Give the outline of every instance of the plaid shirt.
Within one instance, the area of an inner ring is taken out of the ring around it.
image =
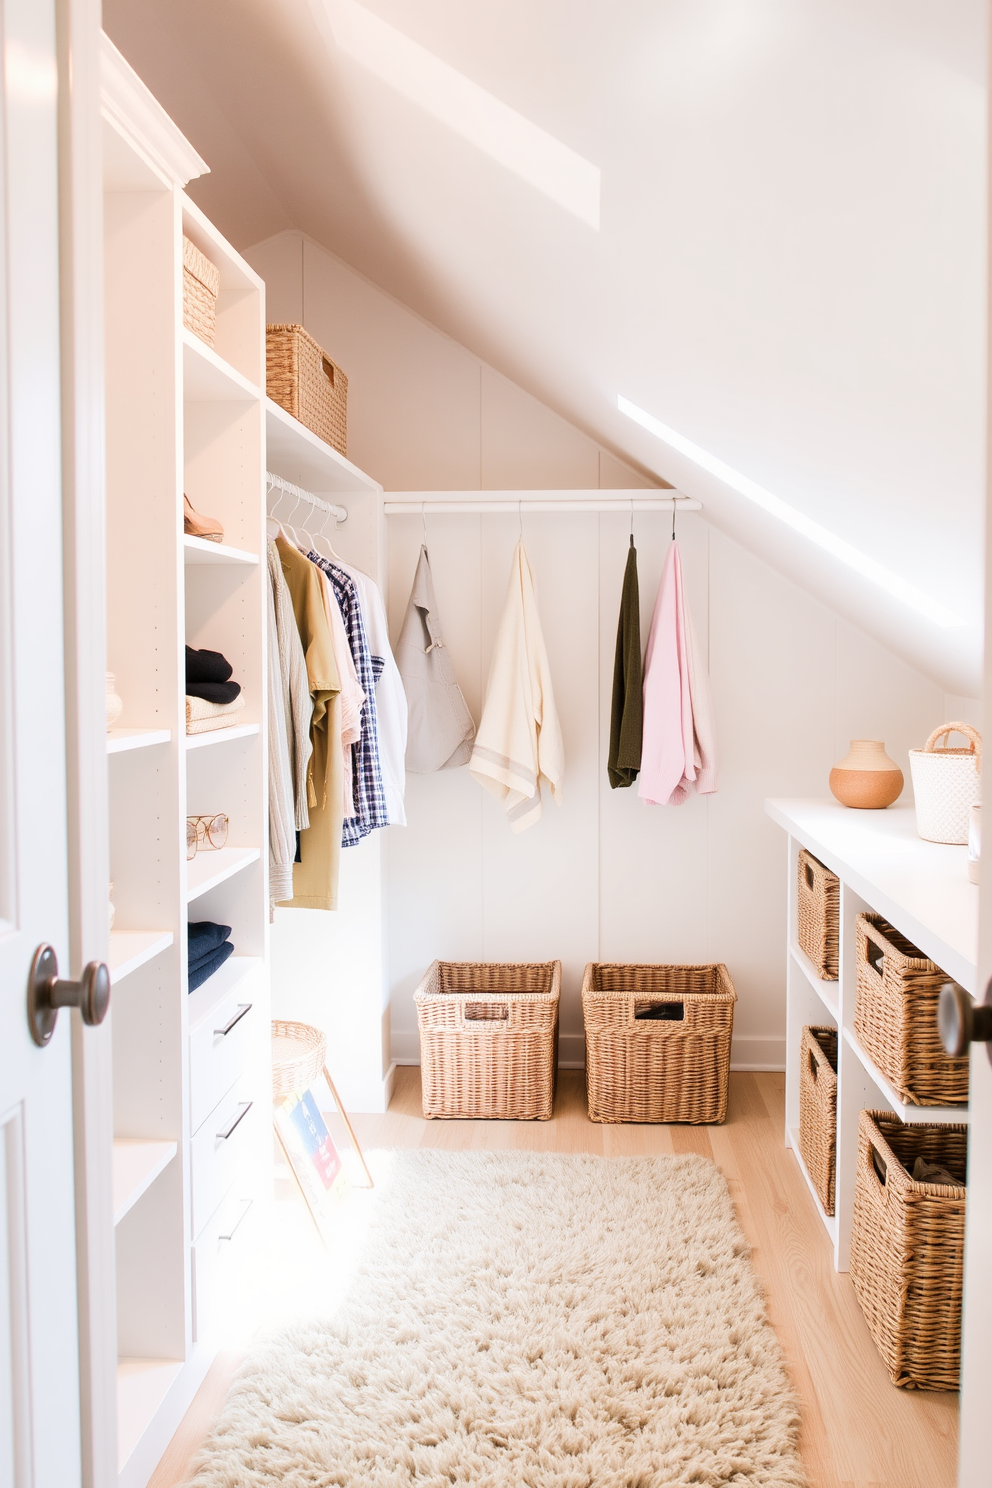
[[[361,738],[352,746],[354,815],[343,822],[342,847],[354,845],[374,830],[388,825],[388,815],[380,768],[375,693],[375,687],[384,665],[383,659],[371,655],[356,587],[350,575],[311,549],[306,556],[327,575],[341,612],[345,630],[365,699],[361,714]]]

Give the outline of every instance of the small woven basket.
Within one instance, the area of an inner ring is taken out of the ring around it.
[[[967,1126],[904,1124],[889,1112],[861,1111],[858,1156],[852,1224],[850,1274],[863,1314],[893,1382],[900,1387],[930,1390],[956,1390],[959,1382],[966,1188],[914,1180],[911,1175],[917,1157],[938,1164],[963,1183],[966,1175]]]
[[[453,963],[434,961],[414,994],[420,1033],[423,1113],[425,1117],[548,1120],[552,1116],[557,1074],[557,1041],[562,963]]]
[[[277,1100],[289,1094],[308,1091],[323,1073],[326,1060],[326,1036],[322,1031],[308,1024],[285,1020],[272,1020],[272,1068],[273,1098]]]
[[[919,836],[926,840],[949,844],[967,844],[970,808],[980,802],[981,737],[977,730],[962,722],[951,722],[933,731],[922,750],[909,750]],[[937,748],[937,741],[954,732],[961,733],[969,740],[966,748]]]
[[[726,1118],[731,1041],[736,992],[725,965],[636,965],[592,963],[587,965],[581,993],[585,1026],[588,1115],[595,1122],[720,1123]]]
[[[297,324],[273,324],[266,327],[266,390],[270,397],[320,438],[344,455],[347,451],[347,406],[348,378],[303,327]]]
[[[839,879],[806,850],[801,848],[798,855],[797,882],[797,936],[799,946],[812,963],[823,980],[837,980],[839,973]]]
[[[212,348],[216,342],[217,303],[220,285],[220,271],[187,237],[183,236],[183,320],[186,327]]]
[[[953,1059],[945,1052],[939,1036],[937,1010],[942,986],[951,979],[879,915],[863,913],[856,918],[856,999],[854,1029],[857,1040],[904,1101],[920,1105],[949,1105],[968,1101],[968,1058]]]
[[[805,1026],[802,1031],[799,1088],[800,1118],[799,1145],[804,1164],[826,1215],[832,1216],[835,1211],[837,1068],[837,1031],[832,1027]]]

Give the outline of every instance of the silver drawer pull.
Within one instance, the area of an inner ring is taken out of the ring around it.
[[[226,1130],[216,1133],[217,1139],[228,1139],[251,1109],[253,1102],[249,1101],[241,1104],[238,1114],[232,1123]]]
[[[239,1004],[238,1009],[226,1026],[214,1030],[215,1036],[225,1036],[230,1033],[240,1020],[251,1010],[252,1004]]]
[[[252,1206],[253,1200],[244,1200],[242,1204],[241,1212],[238,1216],[234,1224],[230,1226],[228,1233],[218,1235],[218,1241],[229,1241],[233,1239],[239,1227],[246,1217]]]

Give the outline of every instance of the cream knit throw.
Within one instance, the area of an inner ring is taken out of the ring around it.
[[[293,1327],[258,1344],[231,1392],[191,1478],[191,1488],[452,1488],[746,1488],[803,1488],[796,1402],[723,1177],[711,1161],[695,1156],[638,1158],[419,1151],[397,1153],[373,1195],[375,1218],[361,1268],[336,1316]]]
[[[541,818],[541,781],[549,783],[556,803],[561,804],[564,767],[563,742],[554,700],[547,654],[540,623],[532,571],[521,540],[513,556],[510,581],[493,657],[484,708],[469,763],[471,774],[501,801],[513,832],[521,832]]]

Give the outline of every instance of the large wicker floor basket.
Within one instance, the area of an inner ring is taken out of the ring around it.
[[[835,1209],[837,1070],[837,1030],[831,1027],[805,1026],[802,1031],[799,1078],[799,1098],[800,1112],[799,1145],[804,1164],[826,1215],[833,1216]]]
[[[799,946],[824,980],[837,980],[839,973],[839,879],[805,849],[799,849],[797,869],[797,937]]]
[[[639,965],[591,963],[586,968],[581,997],[585,1024],[588,1115],[596,1122],[714,1123],[726,1120],[730,1053],[736,992],[725,965]]]
[[[952,1059],[946,1054],[939,1038],[937,1011],[941,988],[950,978],[878,914],[859,914],[856,929],[857,962],[854,1030],[860,1044],[905,1101],[921,1105],[949,1105],[968,1101],[968,1058]]]
[[[967,1126],[904,1124],[890,1113],[863,1111],[860,1118],[858,1159],[849,1270],[864,1316],[893,1382],[902,1387],[930,1390],[956,1390],[959,1382],[966,1188],[911,1177],[917,1158],[938,1165],[963,1184],[966,1175]]]
[[[266,326],[266,390],[270,397],[315,434],[342,454],[347,454],[347,408],[348,378],[301,324],[274,324]]]
[[[551,1119],[557,1075],[558,1016],[562,963],[458,963],[434,961],[415,993],[420,1034],[423,1113],[429,1118]]]

